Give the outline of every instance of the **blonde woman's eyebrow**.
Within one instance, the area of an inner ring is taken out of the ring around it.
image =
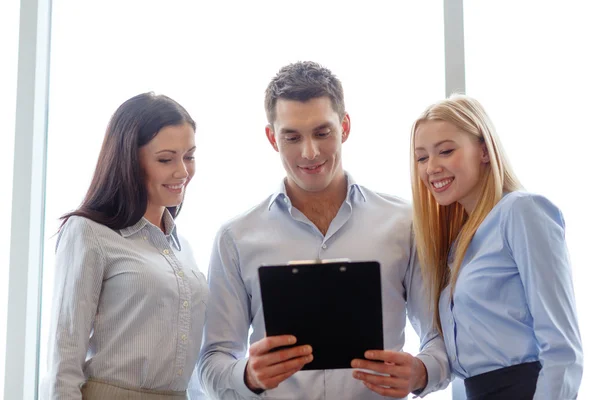
[[[436,143],[435,143],[433,147],[436,148],[445,143],[456,143],[452,140],[448,139],[440,141]],[[423,147],[417,147],[416,146],[415,151],[419,150],[423,150],[424,152],[425,148]]]

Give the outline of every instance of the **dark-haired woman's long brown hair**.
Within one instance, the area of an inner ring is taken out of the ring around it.
[[[130,226],[138,222],[146,212],[148,197],[144,175],[140,166],[138,152],[140,148],[152,140],[163,127],[190,124],[195,132],[197,126],[186,110],[179,104],[167,96],[155,94],[151,92],[138,95],[124,102],[116,111],[109,122],[91,184],[83,201],[77,209],[62,216],[61,229],[70,216],[82,216],[117,230]],[[181,206],[168,207],[169,212],[176,218]]]

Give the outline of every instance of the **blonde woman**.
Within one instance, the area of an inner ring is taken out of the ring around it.
[[[511,168],[490,120],[481,105],[471,97],[456,95],[428,107],[413,126],[411,140],[411,159],[415,233],[422,270],[436,316],[435,324],[443,336],[453,373],[464,379],[468,400],[514,399],[576,399],[582,375],[583,355],[576,314],[570,264],[565,239],[565,224],[560,210],[545,197],[525,192]]]

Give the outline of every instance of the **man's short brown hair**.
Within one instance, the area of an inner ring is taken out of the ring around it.
[[[333,110],[340,116],[340,121],[345,115],[345,110],[343,90],[342,85],[338,78],[328,69],[315,62],[309,61],[303,61],[290,64],[281,68],[277,74],[270,82],[265,92],[265,109],[269,124],[273,124],[276,118],[276,103],[279,98],[304,102],[308,101],[315,98],[326,96],[330,98]]]

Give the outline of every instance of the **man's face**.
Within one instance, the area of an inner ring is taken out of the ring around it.
[[[330,98],[325,96],[303,102],[294,100],[278,99],[275,108],[275,119],[272,125],[266,127],[267,138],[275,150],[280,153],[281,160],[286,171],[288,188],[292,191],[300,191],[316,193],[326,191],[334,181],[343,180],[344,176],[341,159],[341,152],[342,144],[347,140],[350,130],[350,120],[347,113],[342,118],[333,110]]]

